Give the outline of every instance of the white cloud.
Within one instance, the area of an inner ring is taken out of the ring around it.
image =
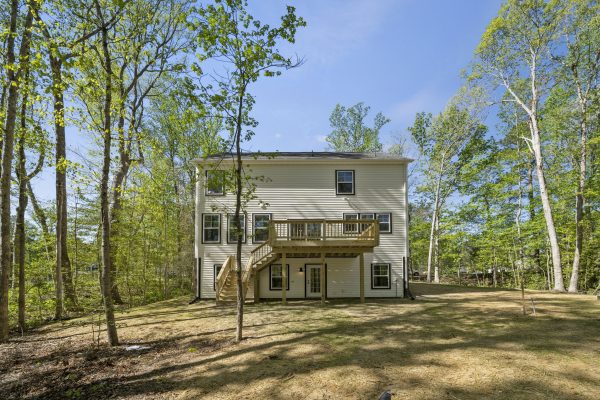
[[[277,133],[273,136],[278,139],[282,137],[282,134],[278,133]]]
[[[317,142],[322,143],[327,143],[326,138],[326,136],[324,135],[320,135],[316,136],[316,138]]]

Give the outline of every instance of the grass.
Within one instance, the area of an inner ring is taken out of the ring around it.
[[[416,300],[378,300],[362,305],[354,301],[331,301],[325,306],[309,301],[290,302],[285,307],[276,302],[246,306],[244,339],[239,345],[232,342],[235,330],[234,307],[216,306],[210,301],[188,305],[185,299],[177,299],[118,313],[119,338],[126,345],[139,344],[150,348],[136,351],[126,351],[124,346],[109,348],[104,343],[104,331],[98,348],[92,338],[92,317],[48,325],[0,347],[0,398],[112,398],[258,399],[375,399],[385,390],[391,390],[394,399],[600,399],[600,302],[593,297],[527,291],[527,298],[535,298],[536,315],[522,315],[519,291],[466,288],[421,284],[413,284]]]

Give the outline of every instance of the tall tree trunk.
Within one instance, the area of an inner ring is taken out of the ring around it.
[[[124,135],[124,127],[125,123],[124,110],[124,92],[121,81],[121,93],[119,119],[117,125],[119,140],[119,168],[114,177],[112,191],[112,204],[110,209],[111,233],[113,237],[118,237],[119,233],[119,214],[122,208],[122,195],[124,188],[124,182],[129,170],[131,162]],[[117,270],[115,261],[117,250],[117,243],[111,244],[111,259],[112,291],[113,301],[117,304],[124,304],[118,288],[117,281]]]
[[[572,293],[577,293],[578,289],[578,281],[579,277],[580,261],[583,248],[583,230],[582,223],[583,217],[584,191],[586,179],[587,167],[587,130],[586,117],[587,111],[586,102],[581,93],[581,89],[577,78],[577,85],[579,102],[582,115],[580,126],[581,143],[579,159],[579,169],[578,184],[576,196],[576,220],[575,224],[576,234],[576,238],[575,249],[569,286],[568,291]]]
[[[243,332],[243,317],[244,299],[242,275],[242,262],[241,258],[242,248],[242,237],[240,233],[241,195],[242,197],[242,176],[241,141],[242,127],[243,105],[245,90],[245,86],[239,95],[235,135],[236,153],[235,178],[236,184],[236,205],[234,217],[234,226],[237,234],[236,257],[237,298],[237,308],[236,341],[239,342],[242,340]],[[285,268],[284,264],[281,268]]]
[[[108,46],[108,30],[105,25],[101,30],[102,36],[103,62],[106,76],[104,105],[103,112],[104,125],[102,134],[103,138],[103,160],[101,180],[101,208],[102,242],[102,261],[103,265],[102,274],[102,280],[104,304],[108,337],[111,346],[115,346],[119,344],[114,312],[114,307],[112,295],[112,287],[110,237],[110,224],[108,183],[110,171],[111,155],[111,116],[112,94],[112,76],[111,59]],[[100,5],[96,2],[96,11],[99,18],[104,22]]]
[[[10,192],[14,142],[14,138],[19,90],[24,67],[29,63],[30,42],[32,30],[33,15],[30,4],[24,25],[19,56],[19,68],[8,68],[7,73],[9,88],[3,139],[2,162],[2,170],[0,176],[0,265],[1,269],[0,278],[0,342],[8,340],[8,289],[9,277],[12,268],[11,245],[11,214]],[[19,0],[11,0],[11,7],[9,35],[6,57],[8,65],[15,66],[14,38],[16,34],[19,5]]]
[[[543,209],[551,251],[554,275],[554,291],[565,291],[562,272],[561,255],[557,235],[553,218],[552,209],[547,188],[543,166],[543,158],[539,130],[537,123],[537,117],[535,113],[530,117],[530,122],[532,141],[532,148],[535,156],[536,164],[536,170]]]
[[[439,223],[440,217],[438,213],[436,220],[435,228],[434,245],[434,283],[440,284],[440,259],[439,236],[440,236]]]
[[[14,256],[15,262],[18,266],[18,283],[19,287],[18,302],[18,325],[21,332],[25,330],[25,268],[25,212],[28,200],[27,195],[27,181],[25,165],[26,159],[25,151],[26,125],[27,90],[25,90],[23,97],[21,109],[21,133],[19,137],[18,144],[16,172],[19,187],[18,194],[18,205],[16,211],[16,216],[14,240]]]
[[[535,159],[528,161],[527,178],[527,194],[528,202],[529,220],[532,221],[534,220],[536,215],[535,204],[535,198],[533,182],[533,172],[535,168]],[[542,268],[541,253],[539,247],[536,245],[532,255],[533,261],[537,267],[539,271],[544,271],[543,266]]]
[[[54,118],[56,141],[56,169],[55,173],[56,201],[56,266],[57,276],[60,275],[60,282],[57,281],[56,294],[57,300],[55,312],[55,318],[62,318],[63,296],[67,299],[67,308],[75,310],[79,308],[74,286],[67,244],[68,233],[67,226],[67,200],[66,177],[67,162],[66,155],[65,117],[64,106],[64,93],[62,77],[62,62],[58,55],[58,49],[52,46],[49,52],[49,58],[52,74],[52,83]]]
[[[435,238],[437,234],[436,229],[439,210],[440,197],[441,177],[441,173],[438,177],[435,190],[434,207],[432,215],[431,228],[430,232],[429,247],[427,266],[427,282],[430,283],[432,282],[433,263],[434,245]]]

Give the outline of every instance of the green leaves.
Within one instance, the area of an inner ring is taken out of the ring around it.
[[[330,115],[330,124],[332,131],[326,138],[330,148],[335,151],[344,152],[377,152],[382,150],[382,145],[379,139],[379,133],[382,127],[391,121],[381,113],[376,114],[372,128],[366,125],[365,120],[370,110],[370,106],[366,106],[361,102],[346,109],[338,103]]]

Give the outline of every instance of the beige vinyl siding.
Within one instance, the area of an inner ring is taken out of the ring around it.
[[[243,266],[247,260],[250,251],[257,246],[251,239],[253,232],[252,213],[271,213],[273,219],[313,218],[342,219],[343,213],[392,213],[392,234],[380,234],[380,244],[372,254],[365,254],[365,296],[370,297],[388,297],[403,296],[403,257],[407,255],[406,220],[406,163],[376,163],[359,160],[339,160],[329,163],[277,163],[276,159],[269,162],[246,162],[252,176],[265,178],[264,182],[257,181],[256,197],[246,208],[247,244],[243,245]],[[202,298],[214,298],[213,283],[213,264],[222,262],[230,255],[235,255],[235,244],[226,244],[227,214],[233,212],[236,198],[232,193],[217,197],[205,196],[202,184],[198,182],[196,220],[196,255],[202,257],[203,270],[201,292]],[[359,297],[359,258],[327,259],[328,271],[328,297]],[[201,216],[203,212],[221,212],[221,244],[201,244],[202,226]],[[291,273],[289,298],[304,298],[304,273],[299,273],[299,267],[307,263],[319,264],[319,259],[314,260],[287,258]],[[371,262],[391,263],[391,286],[389,290],[371,289]],[[335,170],[355,170],[355,195],[336,195]],[[269,291],[268,267],[260,275],[260,296],[264,298],[280,298],[281,291]],[[259,201],[269,205],[266,209],[260,208]],[[200,170],[198,177],[205,176]],[[221,211],[212,211],[213,206]],[[399,286],[396,291],[396,278]]]

